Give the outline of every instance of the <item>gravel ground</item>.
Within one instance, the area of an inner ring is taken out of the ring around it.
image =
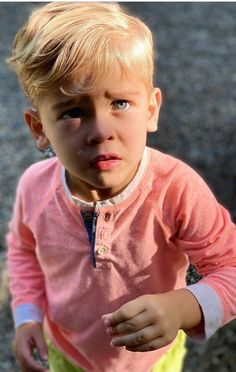
[[[163,93],[164,101],[161,113],[159,134],[149,137],[149,144],[184,160],[198,171],[206,180],[215,193],[219,201],[229,209],[234,220],[236,219],[236,149],[235,145],[236,131],[236,88],[236,71],[235,67],[236,53],[236,3],[126,3],[127,7],[144,19],[150,26],[158,39],[158,64],[156,80]],[[4,239],[7,223],[10,217],[15,188],[18,177],[28,165],[42,158],[42,154],[37,151],[23,123],[23,112],[26,102],[20,91],[15,76],[7,70],[4,60],[9,53],[12,39],[17,29],[26,19],[30,11],[39,3],[0,3],[0,123],[0,186],[0,270],[2,277],[0,284],[0,372],[18,372],[11,349],[13,334],[12,321],[10,316],[8,295],[4,296],[4,257],[6,249]],[[224,372],[235,371],[236,357],[236,322],[234,321],[217,332],[208,342],[202,344],[188,343],[188,355],[185,366],[185,372]]]

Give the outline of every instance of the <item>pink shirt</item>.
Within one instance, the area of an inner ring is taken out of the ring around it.
[[[13,297],[12,305],[17,324],[32,320],[42,321],[43,316],[46,331],[57,347],[83,368],[89,371],[104,372],[133,371],[138,368],[139,372],[148,371],[169,347],[146,353],[133,353],[121,348],[110,347],[110,339],[106,332],[101,318],[103,314],[112,312],[125,303],[143,294],[161,293],[185,287],[186,271],[190,262],[196,266],[203,279],[188,288],[196,297],[202,307],[205,319],[205,332],[207,338],[221,326],[236,316],[236,230],[227,211],[217,203],[213,195],[202,179],[189,167],[181,161],[152,149],[147,149],[138,173],[132,183],[123,193],[111,200],[96,203],[95,208],[98,213],[95,246],[96,269],[92,266],[89,237],[80,210],[91,207],[85,203],[74,202],[66,185],[62,180],[63,168],[57,158],[43,161],[33,165],[26,171],[19,182],[14,212],[8,236],[9,251],[8,256],[10,287]]]

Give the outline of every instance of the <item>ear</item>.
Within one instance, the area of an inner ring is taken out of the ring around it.
[[[26,123],[28,126],[36,142],[37,146],[40,150],[42,150],[46,149],[50,145],[50,141],[48,139],[43,128],[38,112],[33,109],[27,109],[24,114]]]
[[[160,109],[162,101],[162,97],[161,92],[159,88],[154,88],[150,95],[148,109],[149,114],[147,124],[147,131],[150,132],[155,132],[158,128],[158,121]]]

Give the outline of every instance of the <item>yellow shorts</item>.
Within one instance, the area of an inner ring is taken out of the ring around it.
[[[186,339],[186,335],[183,331],[179,331],[179,333],[173,345],[166,354],[161,357],[151,370],[151,372],[181,372],[182,370],[184,359],[186,352],[185,343]],[[49,359],[50,368],[50,372],[84,372],[84,370],[79,367],[77,367],[67,359],[63,355],[63,354],[54,347],[51,342],[47,340]]]
[[[186,335],[183,331],[179,331],[178,335],[173,345],[168,351],[168,352],[161,357],[151,370],[151,372],[181,372],[183,367],[184,359],[186,352],[187,351],[185,346],[186,340]]]

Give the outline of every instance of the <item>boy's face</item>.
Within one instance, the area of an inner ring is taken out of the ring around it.
[[[68,186],[74,195],[88,201],[95,201],[109,198],[119,193],[127,186],[134,176],[138,167],[145,147],[147,131],[156,131],[159,111],[161,103],[161,93],[157,88],[150,94],[141,80],[135,76],[129,79],[123,74],[122,77],[114,72],[100,81],[95,90],[85,94],[81,94],[75,97],[69,97],[59,92],[43,97],[38,112],[28,110],[25,115],[26,120],[35,138],[39,148],[44,148],[50,143],[53,147],[57,156],[66,169]]]

